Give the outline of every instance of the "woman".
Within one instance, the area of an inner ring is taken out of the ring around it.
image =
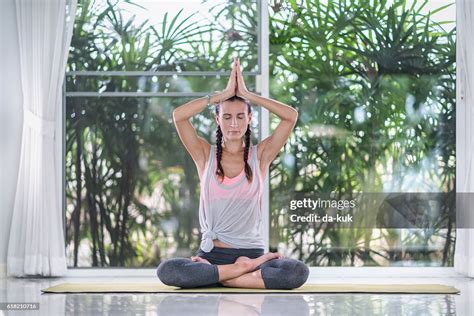
[[[205,286],[222,286],[248,288],[289,289],[301,286],[308,278],[309,270],[303,262],[297,260],[284,258],[278,253],[264,253],[264,242],[262,230],[262,219],[261,200],[263,189],[263,183],[268,167],[286,142],[296,122],[298,115],[296,110],[280,102],[262,97],[248,91],[241,72],[239,59],[234,59],[233,68],[225,90],[216,94],[191,101],[175,109],[173,117],[180,139],[196,164],[201,184],[201,191],[199,217],[202,235],[202,239],[198,253],[190,259],[184,258],[169,259],[161,263],[157,270],[157,275],[164,284],[186,288]],[[250,102],[261,105],[278,116],[281,120],[274,133],[257,145],[250,145],[251,133],[250,124],[252,117]],[[204,110],[208,104],[217,103],[215,119],[217,124],[216,145],[211,145],[198,135],[188,119]]]

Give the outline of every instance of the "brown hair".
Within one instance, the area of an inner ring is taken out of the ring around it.
[[[224,172],[223,168],[221,164],[222,156],[222,141],[223,135],[220,126],[218,125],[216,133],[216,144],[217,148],[216,155],[217,164],[216,175],[224,179]],[[245,165],[245,171],[246,177],[249,183],[253,180],[253,173],[251,168],[247,161],[248,161],[248,157],[251,137],[251,131],[250,124],[248,124],[247,129],[245,135],[245,148],[243,158]],[[251,111],[251,105],[247,100],[237,96],[234,96],[224,101],[231,101],[238,100],[246,103],[248,112],[250,115]],[[220,107],[222,102],[217,104],[216,109],[216,115],[219,115]]]

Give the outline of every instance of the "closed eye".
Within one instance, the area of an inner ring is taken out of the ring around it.
[[[231,118],[232,117],[227,116],[223,118],[226,120],[227,120]],[[240,119],[244,119],[244,116],[239,116],[236,118]]]

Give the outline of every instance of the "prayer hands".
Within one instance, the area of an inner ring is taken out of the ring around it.
[[[249,93],[249,92],[245,84],[243,76],[240,67],[240,58],[234,58],[233,67],[226,87],[223,92],[226,98],[229,98],[235,95],[245,98]]]
[[[234,58],[233,68],[229,77],[227,85],[224,91],[223,92],[226,99],[232,97],[236,95],[237,87],[237,76],[236,78],[237,71],[236,66],[237,60],[238,59]]]
[[[237,86],[236,95],[243,98],[246,98],[249,93],[249,92],[245,84],[243,76],[241,71],[240,64],[240,60],[238,57],[236,60],[236,67],[235,65],[236,71],[236,76]]]

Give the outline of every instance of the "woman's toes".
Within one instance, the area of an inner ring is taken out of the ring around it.
[[[270,253],[267,253],[264,255],[267,260],[277,259],[281,257],[281,254],[277,253],[273,253],[269,252]]]
[[[211,264],[208,260],[197,256],[192,256],[191,259],[194,262],[200,262],[204,263]]]
[[[274,258],[281,259],[283,258],[282,254],[281,254],[277,252],[275,253],[274,254]]]

